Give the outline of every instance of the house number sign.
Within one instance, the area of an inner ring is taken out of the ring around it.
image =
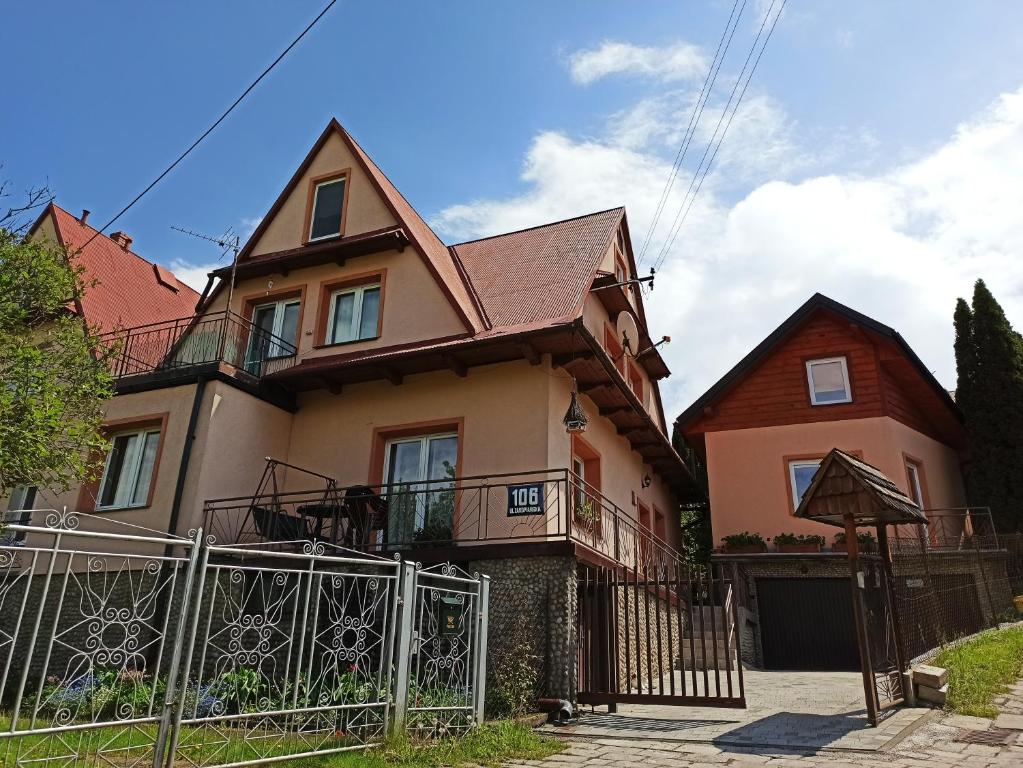
[[[508,516],[544,515],[544,483],[521,484],[508,486]]]

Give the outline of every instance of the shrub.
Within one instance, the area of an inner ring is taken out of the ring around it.
[[[803,534],[798,535],[790,533],[780,533],[773,538],[776,545],[781,544],[785,545],[796,544],[818,544],[823,545],[826,541],[824,536]]]
[[[540,673],[544,659],[536,653],[529,631],[530,622],[525,621],[515,622],[505,638],[505,642],[492,651],[488,662],[491,672],[486,701],[487,717],[492,718],[518,716],[533,710],[539,693]]]
[[[721,537],[726,547],[740,547],[765,545],[766,543],[763,537],[758,533],[752,533],[747,531],[737,534],[733,534]]]

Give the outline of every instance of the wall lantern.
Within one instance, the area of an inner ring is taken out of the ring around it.
[[[573,386],[571,394],[571,400],[563,420],[567,433],[580,433],[585,431],[588,423],[588,420],[579,402],[576,383],[573,378]]]
[[[650,486],[652,482],[652,478],[649,474],[645,474],[642,479],[642,488],[646,488]]]

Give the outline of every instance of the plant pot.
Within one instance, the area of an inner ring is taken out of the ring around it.
[[[763,553],[767,552],[767,546],[765,542],[761,544],[754,544],[737,546],[727,545],[722,550],[727,554],[750,554]]]
[[[847,542],[833,542],[830,549],[834,552],[847,553],[848,549]]]
[[[781,553],[818,553],[822,550],[819,542],[798,542],[800,543],[776,544],[777,551]]]

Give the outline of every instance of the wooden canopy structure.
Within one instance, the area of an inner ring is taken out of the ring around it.
[[[881,710],[900,704],[906,699],[904,677],[907,671],[902,652],[902,627],[893,587],[894,575],[887,534],[887,525],[924,524],[928,521],[921,508],[877,468],[835,447],[822,461],[795,512],[794,516],[844,528],[850,571],[853,609],[868,719],[874,727],[878,724]],[[872,526],[876,530],[881,569],[880,589],[873,589],[860,565],[857,527]],[[887,659],[878,649],[889,649],[894,638],[894,659]],[[865,595],[870,590],[874,595],[869,609]],[[884,691],[884,702],[878,691]]]
[[[835,447],[823,460],[795,512],[796,517],[847,528],[847,518],[851,515],[855,526],[882,526],[894,524],[925,524],[927,520],[921,508],[877,468]]]

